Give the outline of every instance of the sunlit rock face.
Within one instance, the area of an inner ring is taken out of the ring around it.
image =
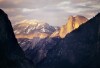
[[[3,11],[0,9],[0,68],[33,68],[33,63],[26,58],[23,51],[22,50],[19,45],[16,38],[15,37],[12,26],[11,27],[11,23],[9,19],[8,18],[7,14]]]
[[[52,37],[58,36],[62,38],[64,38],[66,35],[67,34],[74,30],[75,29],[79,27],[79,26],[87,21],[87,18],[83,17],[85,16],[80,16],[78,15],[74,17],[73,16],[69,16],[68,21],[66,24],[61,27],[59,31],[54,32],[51,36]]]
[[[47,54],[47,56],[48,57],[44,58],[44,60],[37,64],[37,68],[100,68],[100,13],[98,14],[94,17],[85,23],[79,26],[80,27],[74,30],[68,34],[56,44],[55,45]]]
[[[53,32],[59,29],[59,27],[54,27],[46,23],[38,21],[39,20],[32,20],[28,21],[27,20],[23,21],[18,24],[14,25],[13,29],[14,27],[14,33],[16,34],[16,38],[26,38],[31,39],[37,37],[41,38],[45,38],[52,34]]]
[[[79,26],[87,21],[87,20],[88,19],[83,16],[76,16],[75,18],[74,16],[75,22],[73,23],[74,29],[75,29],[79,27]]]

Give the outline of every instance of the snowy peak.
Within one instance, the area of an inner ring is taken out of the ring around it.
[[[25,20],[23,21],[22,21],[18,24],[14,25],[14,31],[16,35],[16,36],[21,37],[25,36],[25,38],[29,37],[29,36],[33,38],[33,35],[35,37],[41,37],[42,35],[43,38],[48,36],[58,29],[58,27],[56,28],[46,23],[40,22],[42,21],[35,20],[31,20],[27,21],[29,20]],[[40,36],[38,36],[38,35],[39,35]]]

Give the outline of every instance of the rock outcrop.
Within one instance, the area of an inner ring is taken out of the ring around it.
[[[61,27],[59,31],[55,31],[51,36],[52,37],[58,36],[62,38],[63,38],[69,33],[75,29],[79,27],[79,26],[87,21],[87,18],[83,17],[85,16],[80,16],[78,15],[74,17],[73,16],[69,16],[68,21],[66,24]]]
[[[25,57],[24,53],[20,47],[18,43],[16,38],[15,37],[12,26],[11,27],[11,23],[9,19],[8,18],[7,14],[3,11],[0,9],[0,68],[33,68],[33,63]]]

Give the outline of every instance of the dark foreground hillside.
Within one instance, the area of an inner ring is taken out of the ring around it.
[[[93,18],[88,21],[86,22],[88,23],[83,24],[77,29],[68,34],[65,38],[60,41],[47,53],[47,57],[39,63],[37,64],[37,68],[100,68],[100,13]]]
[[[6,13],[0,9],[0,68],[33,68],[33,63],[27,59],[25,58],[24,53],[18,44],[18,43],[13,32],[12,25],[11,27],[11,22],[10,22]]]

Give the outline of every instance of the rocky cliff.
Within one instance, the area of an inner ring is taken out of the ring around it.
[[[51,36],[52,37],[58,36],[62,38],[63,38],[69,33],[75,29],[79,27],[79,26],[87,21],[87,18],[86,18],[83,16],[76,15],[78,16],[73,17],[75,16],[69,16],[68,21],[66,24],[61,27],[59,31],[55,31]]]
[[[26,58],[23,51],[22,50],[19,45],[16,38],[15,37],[12,26],[11,27],[11,23],[9,19],[8,18],[7,14],[3,11],[0,9],[0,68],[33,68],[33,63],[27,59]]]

